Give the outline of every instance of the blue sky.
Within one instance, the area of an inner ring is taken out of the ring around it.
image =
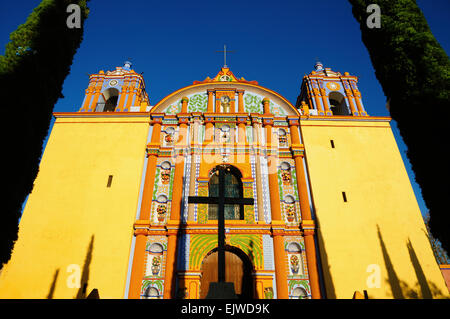
[[[317,57],[327,67],[340,72],[348,72],[359,77],[359,86],[368,115],[379,116],[390,115],[385,107],[386,99],[376,78],[367,50],[361,40],[359,25],[353,17],[350,4],[346,0],[300,1],[252,1],[131,1],[127,2],[115,0],[104,1],[92,0],[89,4],[91,11],[85,25],[84,40],[75,56],[70,75],[66,79],[63,90],[64,98],[59,100],[54,108],[55,112],[78,111],[83,99],[88,80],[88,73],[95,73],[101,70],[112,70],[122,65],[125,60],[131,59],[135,71],[143,73],[152,106],[168,94],[197,80],[216,75],[223,63],[223,55],[217,52],[226,44],[228,49],[235,51],[227,56],[227,63],[236,76],[258,81],[260,85],[276,91],[294,104],[298,96],[302,77],[311,71]],[[418,0],[418,5],[423,11],[433,33],[448,54],[450,47],[450,0]],[[2,53],[12,31],[25,22],[28,15],[41,2],[36,0],[0,1],[0,45]],[[397,131],[396,122],[391,123],[422,213],[427,211],[405,153],[405,147]]]

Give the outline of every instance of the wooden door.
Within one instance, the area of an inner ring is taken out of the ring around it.
[[[243,259],[233,252],[225,251],[225,282],[234,282],[235,291],[239,298],[252,298],[253,292],[251,268],[249,266]],[[218,271],[217,267],[218,263],[218,252],[216,251],[207,256],[202,263],[202,276],[200,284],[200,299],[206,298],[208,291],[210,282],[217,282],[218,278]]]

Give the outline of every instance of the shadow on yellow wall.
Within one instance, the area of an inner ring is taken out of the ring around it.
[[[413,287],[410,286],[405,282],[399,279],[396,273],[382,237],[379,226],[377,224],[377,232],[388,276],[386,281],[390,286],[393,299],[423,299],[444,298],[448,298],[434,283],[427,281],[426,277],[413,247],[409,239],[406,244],[410,257],[411,262],[417,278],[417,284]]]
[[[78,291],[76,296],[74,298],[78,299],[82,299],[86,298],[86,290],[88,285],[89,275],[89,270],[90,264],[92,260],[92,256],[94,241],[94,235],[92,235],[84,263],[83,269],[80,281],[80,287]]]

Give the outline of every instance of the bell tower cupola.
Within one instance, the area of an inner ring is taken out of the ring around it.
[[[149,105],[149,99],[147,94],[143,75],[135,72],[132,68],[132,63],[126,60],[123,67],[116,67],[117,70],[104,72],[103,70],[89,76],[89,83],[88,87],[85,91],[85,98],[79,112],[144,112],[148,111]]]
[[[310,74],[303,77],[300,94],[297,100],[296,107],[302,110],[303,115],[334,116],[338,115],[349,116],[368,116],[363,105],[360,92],[357,86],[358,78],[346,72],[343,75],[339,72],[332,71],[331,68],[325,68],[321,62],[316,62],[314,69]]]

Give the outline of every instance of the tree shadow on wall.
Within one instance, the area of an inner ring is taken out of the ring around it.
[[[408,249],[410,260],[414,269],[417,279],[417,284],[413,286],[409,286],[406,282],[399,279],[394,269],[392,262],[388,253],[380,231],[379,225],[377,225],[377,231],[382,251],[385,264],[388,274],[388,279],[385,281],[390,285],[393,298],[396,299],[421,299],[444,298],[450,298],[442,292],[434,283],[427,281],[425,274],[419,262],[419,260],[409,239],[406,244],[406,248]]]
[[[377,223],[377,234],[379,239],[385,265],[387,271],[388,277],[387,281],[391,288],[392,295],[394,299],[404,299],[403,291],[401,286],[400,281],[396,273],[393,265],[387,250],[380,231],[379,225]]]
[[[331,270],[330,272],[331,267],[329,264],[327,254],[325,248],[324,240],[322,235],[318,216],[316,215],[316,231],[319,249],[317,251],[318,255],[316,259],[317,259],[320,264],[322,272],[323,280],[325,287],[325,292],[326,296],[322,296],[328,299],[336,299],[335,286],[334,288],[333,280],[331,274]]]
[[[255,262],[255,257],[253,252],[254,244],[253,240],[250,240],[249,245],[249,252],[248,256],[244,254],[241,258],[243,262],[244,269],[243,270],[243,276],[241,284],[241,294],[238,299],[254,299],[258,298],[256,288],[256,280],[254,280],[253,274],[256,268],[254,264]]]
[[[48,299],[52,299],[54,294],[55,289],[57,280],[59,273],[60,269],[57,269],[55,272],[52,283],[50,287],[50,288],[49,292],[46,298]]]
[[[80,287],[75,298],[78,299],[82,299],[86,298],[86,292],[88,284],[90,269],[89,271],[90,264],[92,260],[93,247],[94,243],[94,235],[92,235],[91,238],[87,253],[85,259],[84,263],[81,277],[80,282]]]

